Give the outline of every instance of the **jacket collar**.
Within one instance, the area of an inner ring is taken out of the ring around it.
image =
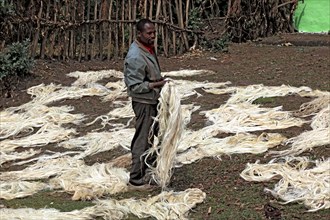
[[[140,48],[144,51],[153,55],[155,54],[154,47],[149,47],[143,44],[137,40],[135,40],[135,41]]]

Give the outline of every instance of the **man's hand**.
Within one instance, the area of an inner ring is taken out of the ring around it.
[[[167,80],[163,80],[165,79],[162,80],[157,82],[153,82],[149,83],[149,87],[150,89],[162,87],[166,84]]]

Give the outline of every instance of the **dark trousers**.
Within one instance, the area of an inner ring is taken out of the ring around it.
[[[145,163],[145,156],[141,156],[145,153],[145,151],[152,147],[153,138],[149,139],[150,130],[152,125],[154,121],[153,118],[157,116],[157,104],[148,104],[136,102],[133,101],[132,104],[136,122],[135,127],[135,133],[131,143],[132,163],[130,174],[130,183],[136,185],[140,185],[145,184],[143,178],[146,172],[147,166]],[[156,160],[155,156],[151,156],[147,158],[147,164],[151,164]],[[154,136],[158,131],[158,125],[154,127]]]

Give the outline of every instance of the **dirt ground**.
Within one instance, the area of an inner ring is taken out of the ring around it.
[[[250,85],[254,84],[275,85],[307,86],[313,89],[325,90],[330,91],[330,35],[290,34],[284,34],[243,44],[230,44],[227,53],[214,53],[203,51],[193,51],[180,56],[168,58],[160,56],[159,60],[163,72],[184,69],[206,69],[216,71],[215,75],[200,75],[187,78],[193,80],[215,82],[223,82],[230,81],[235,86]],[[208,194],[206,201],[198,206],[191,215],[191,219],[265,219],[262,206],[268,203],[272,203],[281,210],[283,219],[327,219],[330,215],[329,209],[313,213],[305,213],[306,209],[301,205],[293,204],[281,205],[271,196],[263,192],[264,187],[273,187],[274,183],[255,183],[247,182],[240,178],[239,174],[248,162],[254,163],[258,159],[265,161],[270,160],[262,155],[235,155],[231,156],[223,156],[221,160],[210,158],[203,159],[191,165],[184,166],[175,170],[170,187],[177,191],[186,189],[190,187],[198,187]],[[38,60],[31,76],[23,79],[10,98],[1,97],[0,110],[13,106],[17,106],[30,100],[30,96],[26,94],[26,88],[43,83],[47,84],[52,83],[69,85],[76,79],[64,75],[74,71],[81,71],[111,69],[116,69],[122,71],[123,60],[111,61],[91,61],[87,62],[65,61],[44,61]],[[202,106],[200,110],[194,113],[188,127],[195,129],[205,126],[205,118],[197,113],[201,111],[216,108],[227,100],[228,96],[209,94],[199,91],[204,96],[190,98],[189,102],[197,102]],[[92,116],[106,114],[111,110],[109,104],[89,97],[76,100],[67,100],[56,104],[66,104],[75,106],[75,112],[83,113]],[[277,106],[282,105],[284,110],[298,110],[301,104],[311,99],[291,96],[274,98],[270,103],[263,103],[267,106]],[[115,153],[108,152],[86,158],[86,163],[105,162],[116,156]],[[287,129],[279,131],[289,138],[309,129],[309,125]],[[314,155],[318,158],[330,156],[330,146],[325,146],[304,155]],[[21,169],[12,167],[8,164],[4,164],[0,170],[5,171],[11,169]],[[79,128],[79,132],[84,133],[91,131],[91,127]],[[117,198],[126,197],[122,195]]]

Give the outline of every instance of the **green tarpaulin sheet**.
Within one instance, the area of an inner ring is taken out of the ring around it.
[[[294,14],[294,23],[295,27],[299,32],[320,33],[326,33],[330,31],[330,0],[306,0],[298,2],[298,6]]]

